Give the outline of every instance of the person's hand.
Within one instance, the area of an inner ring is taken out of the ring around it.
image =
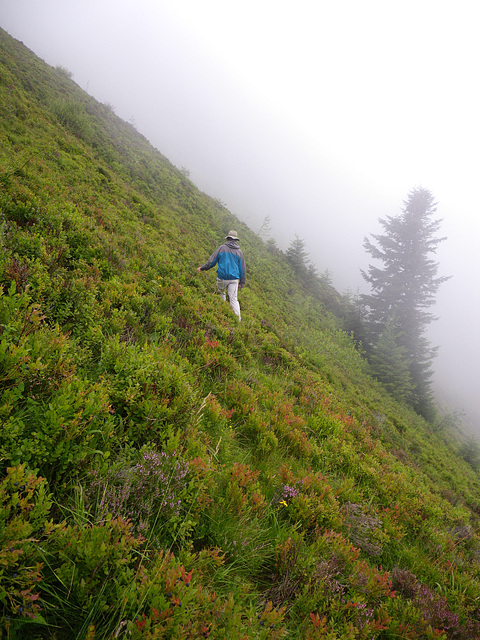
[[[199,272],[201,271],[201,266],[197,267],[196,271]]]

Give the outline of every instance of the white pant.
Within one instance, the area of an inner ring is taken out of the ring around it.
[[[239,321],[241,321],[240,306],[237,298],[239,281],[238,279],[232,280],[224,280],[217,278],[217,288],[220,293],[223,300],[226,300],[226,291],[228,294],[229,302],[231,307],[234,312],[238,317]]]

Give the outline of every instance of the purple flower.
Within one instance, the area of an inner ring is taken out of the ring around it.
[[[281,495],[280,500],[285,500],[286,502],[290,501],[294,498],[299,494],[299,490],[298,489],[287,484],[285,484],[282,491]]]

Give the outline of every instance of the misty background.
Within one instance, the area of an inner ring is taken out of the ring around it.
[[[377,219],[399,214],[409,191],[418,185],[430,190],[438,202],[437,217],[443,220],[439,236],[448,236],[436,252],[440,275],[454,276],[439,289],[435,311],[439,318],[428,331],[432,344],[441,346],[434,364],[438,399],[448,401],[452,409],[467,411],[468,423],[480,433],[480,402],[477,397],[480,374],[480,260],[478,246],[480,223],[477,182],[480,171],[480,96],[477,79],[480,42],[477,36],[476,3],[468,1],[407,0],[401,4],[382,0],[298,0],[294,3],[276,0],[0,0],[0,26],[52,66],[63,66],[73,74],[73,80],[99,101],[110,104],[118,115],[135,126],[172,163],[189,171],[191,180],[203,191],[217,198],[257,233],[266,217],[270,218],[271,235],[284,250],[296,235],[304,239],[309,257],[320,273],[330,272],[334,286],[341,292],[369,291],[359,272],[370,262],[362,244],[365,236],[382,231]]]

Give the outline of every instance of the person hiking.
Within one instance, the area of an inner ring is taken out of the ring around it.
[[[236,230],[230,230],[225,239],[227,241],[219,247],[210,257],[207,262],[197,268],[197,272],[208,270],[213,267],[218,263],[217,278],[217,288],[223,300],[226,300],[226,293],[228,293],[228,297],[231,308],[237,316],[240,322],[241,318],[240,306],[238,300],[238,288],[242,288],[245,284],[246,274],[246,269],[244,256],[238,244],[239,240]]]

